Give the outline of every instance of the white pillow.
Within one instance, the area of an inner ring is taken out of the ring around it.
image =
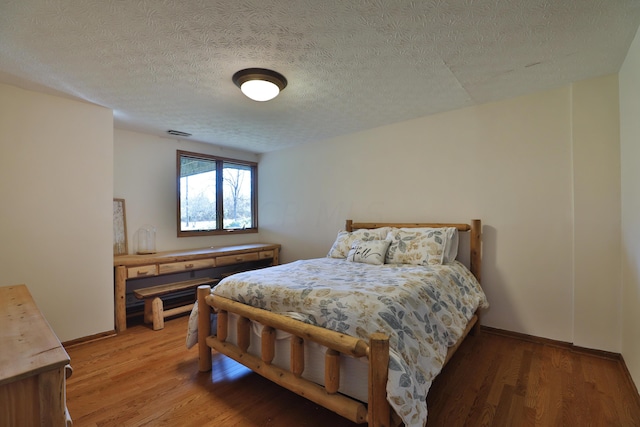
[[[367,241],[355,240],[347,256],[347,261],[354,262],[365,263],[375,265],[379,265],[384,264],[387,250],[391,242],[388,240],[373,240]]]
[[[359,229],[352,232],[342,231],[338,232],[337,237],[327,255],[327,257],[344,259],[346,258],[355,240],[367,241],[374,240],[384,240],[391,227],[382,227],[375,229]]]
[[[447,239],[445,249],[444,251],[443,264],[447,264],[453,262],[457,258],[459,242],[459,236],[458,229],[454,227],[447,227]]]
[[[391,264],[434,265],[443,264],[444,260],[451,261],[449,253],[445,258],[446,249],[452,232],[447,228],[401,228],[390,232],[387,238],[392,241],[388,249],[385,262]],[[449,246],[453,246],[453,241]],[[457,251],[457,245],[455,249]]]

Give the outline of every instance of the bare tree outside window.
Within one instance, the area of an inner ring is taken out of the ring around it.
[[[223,168],[223,191],[224,219],[225,227],[234,228],[245,228],[251,224],[251,170],[248,166],[230,164],[226,164]]]

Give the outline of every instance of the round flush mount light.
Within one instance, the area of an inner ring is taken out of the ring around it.
[[[287,81],[285,77],[279,73],[271,70],[259,68],[248,68],[237,72],[233,75],[232,80],[241,90],[249,98],[256,101],[267,101],[276,97],[287,85]]]

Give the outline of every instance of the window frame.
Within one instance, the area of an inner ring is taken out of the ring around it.
[[[177,206],[177,237],[211,236],[216,235],[258,233],[258,212],[257,175],[258,163],[250,161],[236,159],[182,150],[176,150],[176,184]],[[180,183],[181,175],[181,157],[187,157],[205,160],[214,161],[216,165],[216,229],[208,230],[195,230],[181,231],[181,187]],[[224,228],[224,205],[223,200],[224,196],[223,191],[224,182],[223,169],[226,165],[236,165],[249,167],[251,171],[251,221],[254,227],[248,228]]]

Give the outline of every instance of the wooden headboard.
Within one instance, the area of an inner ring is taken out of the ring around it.
[[[371,222],[355,222],[352,220],[346,220],[345,230],[349,232],[359,229],[371,229],[383,227],[408,228],[430,228],[455,227],[460,232],[470,232],[470,270],[481,284],[481,219],[472,219],[469,224],[463,223],[393,223]]]

